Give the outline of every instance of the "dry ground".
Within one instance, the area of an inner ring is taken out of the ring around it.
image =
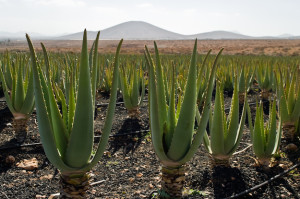
[[[293,55],[295,56],[300,55],[300,40],[200,40],[198,43],[198,53],[206,53],[209,49],[213,49],[213,53],[217,53],[221,46],[225,48],[224,54],[248,54],[259,55],[261,54],[278,56],[280,55],[284,56]],[[60,52],[80,52],[81,46],[81,40],[60,40],[56,41],[52,40],[46,40],[44,41],[34,41],[34,46],[39,50],[41,50],[39,43],[43,42],[49,51]],[[182,53],[191,53],[194,41],[195,40],[159,40],[157,43],[161,53],[173,54]],[[153,41],[149,40],[124,40],[122,48],[122,53],[132,54],[143,53],[145,44],[151,49],[153,48]],[[0,42],[0,53],[7,49],[10,51],[27,51],[28,47],[26,41],[12,41],[8,43]],[[101,53],[114,53],[119,41],[113,40],[100,40],[99,47]],[[91,39],[89,42],[89,46],[93,45]]]

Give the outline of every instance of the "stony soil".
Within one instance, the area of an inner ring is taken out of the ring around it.
[[[136,119],[129,118],[126,110],[123,104],[117,105],[113,127],[110,140],[103,158],[92,170],[93,176],[91,181],[99,183],[91,187],[88,194],[88,198],[151,198],[160,188],[160,165],[155,155],[151,142],[151,136],[148,131],[149,125],[147,102],[145,102],[140,109],[140,116]],[[283,140],[281,146],[281,151],[269,170],[264,170],[255,166],[255,158],[252,151],[249,131],[246,126],[238,151],[231,159],[231,167],[211,167],[210,157],[202,145],[187,166],[185,190],[187,194],[186,198],[226,198],[242,192],[268,180],[293,165],[298,163],[300,155],[299,149],[295,153],[285,154],[287,142]],[[12,199],[19,198],[48,198],[59,191],[59,173],[51,164],[45,156],[42,146],[38,144],[33,146],[21,147],[16,142],[12,129],[12,117],[4,102],[0,102],[0,198]],[[238,198],[300,198],[300,173],[298,168],[256,190],[244,195]],[[39,138],[35,113],[28,122],[28,135],[23,144],[39,143]],[[106,106],[98,106],[95,122],[95,136],[101,135],[101,129],[105,115]],[[21,160],[36,158],[38,162],[38,167],[30,172],[16,166]],[[16,160],[8,164],[6,158],[11,155]],[[256,92],[251,98],[255,101]],[[95,138],[95,144],[100,140]],[[226,101],[231,101],[226,96]],[[103,100],[99,103],[108,101]]]

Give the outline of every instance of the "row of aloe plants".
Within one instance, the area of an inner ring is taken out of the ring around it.
[[[15,117],[20,109],[15,108],[30,102],[32,106],[23,105],[29,110],[25,118],[28,118],[33,108],[33,89],[34,93],[40,134],[46,155],[53,165],[58,168],[61,174],[61,197],[67,197],[84,196],[86,190],[89,183],[89,171],[100,159],[106,146],[111,128],[118,86],[122,92],[125,105],[134,117],[138,114],[137,107],[141,104],[145,91],[145,83],[149,87],[149,106],[150,122],[153,146],[158,158],[162,165],[162,189],[172,197],[180,197],[184,182],[185,166],[197,150],[203,139],[205,145],[215,164],[228,164],[229,159],[236,149],[241,138],[247,112],[253,146],[253,150],[261,163],[266,166],[270,158],[278,149],[281,136],[281,125],[294,125],[289,132],[295,132],[299,124],[300,104],[300,90],[298,84],[298,69],[292,68],[294,72],[290,82],[290,74],[285,73],[277,67],[279,72],[274,75],[274,71],[260,67],[252,69],[244,65],[239,69],[232,67],[233,61],[228,65],[219,66],[222,49],[214,60],[209,58],[210,51],[203,57],[202,64],[198,67],[197,44],[196,40],[189,68],[185,67],[186,62],[181,62],[178,67],[171,60],[171,67],[165,68],[155,42],[154,47],[155,57],[154,61],[146,46],[145,51],[145,59],[140,59],[139,64],[119,64],[119,54],[122,42],[120,41],[113,63],[106,59],[101,67],[98,55],[98,35],[89,54],[87,48],[86,31],[83,38],[82,51],[80,61],[75,60],[68,56],[63,57],[61,62],[50,58],[43,44],[43,57],[37,57],[29,37],[27,38],[31,54],[32,67],[28,67],[28,58],[22,58],[18,67],[11,66],[8,53],[1,67],[1,77],[7,104]],[[279,112],[279,121],[276,120],[276,100],[271,103],[269,124],[264,128],[262,106],[258,105],[255,121],[253,126],[249,106],[247,102],[247,95],[253,80],[254,75],[259,86],[261,82],[270,81],[277,93]],[[92,155],[93,139],[93,118],[96,99],[96,91],[100,85],[104,85],[111,95],[102,137],[96,153]],[[233,90],[232,102],[229,115],[225,113],[223,92],[226,86],[227,78],[231,79]],[[210,108],[215,81],[217,77],[214,111]],[[239,119],[239,97],[243,105],[242,115]],[[209,136],[205,128],[209,121]],[[260,73],[268,74],[272,78],[268,78]],[[219,69],[226,66],[226,70]],[[236,75],[231,76],[229,71]]]

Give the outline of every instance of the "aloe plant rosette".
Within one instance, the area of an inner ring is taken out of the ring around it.
[[[253,147],[254,154],[256,155],[259,165],[264,167],[268,167],[270,162],[271,157],[276,153],[280,145],[282,128],[281,127],[281,120],[279,117],[279,121],[276,121],[276,101],[274,100],[270,108],[269,119],[266,126],[264,124],[263,111],[263,107],[261,102],[259,106],[257,106],[254,126],[253,128],[250,110],[249,106],[247,106],[248,117],[249,125]]]
[[[9,55],[7,52],[7,59],[6,66],[2,68],[0,63],[0,80],[2,83],[4,94],[6,101],[7,105],[13,116],[13,127],[17,141],[22,142],[25,140],[27,132],[27,122],[33,110],[34,106],[33,76],[32,72],[29,68],[25,66],[27,63],[27,59],[24,57],[16,57],[14,68],[11,64],[9,60]]]
[[[181,105],[177,104],[177,110],[175,110],[175,81],[174,68],[173,73],[170,96],[168,106],[166,102],[165,82],[163,78],[163,74],[158,49],[156,44],[154,41],[156,60],[156,64],[154,64],[146,46],[145,48],[146,60],[148,65],[149,75],[149,102],[150,124],[152,139],[152,143],[157,156],[162,165],[162,189],[172,198],[180,198],[182,195],[182,191],[185,180],[185,165],[192,157],[200,145],[205,131],[209,115],[210,104],[214,82],[216,67],[216,63],[221,52],[218,55],[212,68],[205,98],[205,103],[196,134],[194,128],[196,111],[197,91],[197,68],[196,64],[197,52],[197,41],[196,39],[190,65],[187,82],[185,88],[184,97]]]
[[[70,100],[68,104],[61,97],[62,107],[62,115],[60,112],[57,105],[55,97],[63,96],[62,93],[53,91],[54,87],[51,82],[46,80],[37,61],[34,49],[31,41],[28,35],[26,35],[31,55],[34,80],[34,88],[39,132],[46,156],[55,167],[60,171],[61,177],[61,198],[85,198],[85,193],[88,188],[90,176],[89,172],[94,165],[99,161],[106,147],[111,129],[115,106],[118,82],[118,60],[122,39],[119,43],[115,57],[113,82],[112,85],[110,100],[100,142],[94,154],[92,156],[94,137],[94,120],[93,122],[96,77],[90,73],[95,74],[96,66],[99,32],[95,41],[94,55],[92,71],[90,70],[87,46],[87,34],[85,29],[83,37],[82,49],[79,70],[78,90],[75,100]]]
[[[296,132],[297,128],[297,123],[300,118],[300,87],[298,83],[300,79],[296,74],[300,72],[294,69],[294,73],[291,80],[286,82],[286,84],[284,89],[283,78],[280,70],[280,76],[276,78],[277,88],[277,97],[279,100],[279,110],[282,121],[283,134],[286,139],[293,140],[295,137]]]
[[[240,142],[242,135],[244,127],[246,116],[246,105],[247,97],[245,94],[244,103],[243,113],[239,122],[239,105],[237,77],[235,81],[234,91],[231,104],[230,112],[227,117],[224,108],[224,98],[222,86],[220,82],[217,84],[215,100],[214,109],[214,113],[210,115],[209,124],[210,138],[206,132],[204,138],[204,142],[205,146],[210,154],[212,158],[212,166],[229,166],[229,160],[230,158],[237,148]]]
[[[139,68],[139,70],[136,70],[136,67],[127,65],[127,67],[122,67],[120,74],[120,86],[122,93],[125,106],[128,112],[130,117],[134,118],[138,118],[139,113],[138,107],[142,104],[145,92],[145,87],[143,74],[142,67]],[[141,93],[140,91],[140,87],[142,88]]]

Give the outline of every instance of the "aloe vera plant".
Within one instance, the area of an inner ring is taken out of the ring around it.
[[[185,179],[185,165],[192,157],[201,143],[207,123],[209,115],[210,104],[214,82],[217,61],[222,51],[222,49],[217,56],[214,64],[212,68],[205,96],[205,103],[198,127],[197,132],[194,131],[194,127],[196,112],[197,88],[197,55],[197,41],[196,39],[190,65],[186,86],[185,85],[184,97],[182,103],[177,105],[177,111],[175,107],[175,79],[174,68],[173,73],[169,104],[167,105],[166,100],[165,83],[163,79],[160,57],[156,43],[154,42],[156,62],[154,64],[147,47],[145,47],[145,52],[149,73],[149,102],[150,124],[153,146],[157,156],[162,165],[162,189],[172,198],[180,198],[182,195],[182,191]]]
[[[238,95],[237,78],[235,78],[235,83],[233,96],[232,98],[230,112],[228,116],[226,116],[224,105],[224,100],[223,89],[221,83],[217,83],[216,94],[215,99],[214,112],[210,114],[209,125],[210,138],[206,132],[204,138],[204,143],[213,160],[212,162],[213,166],[229,166],[229,159],[234,152],[237,148],[240,142],[242,135],[244,127],[246,115],[246,103],[247,99],[245,95],[244,104],[242,115],[239,122],[239,102]]]
[[[204,97],[203,96],[205,92],[205,90],[207,86],[208,81],[207,81],[209,78],[209,71],[207,67],[205,67],[206,61],[207,63],[207,58],[208,58],[212,50],[209,50],[204,59],[201,65],[201,68],[199,69],[198,70],[197,87],[197,94],[198,92],[197,100],[198,106],[202,106],[204,101]]]
[[[274,87],[275,86],[274,81],[274,73],[273,68],[274,67],[270,66],[265,67],[261,65],[262,66],[257,67],[256,70],[256,80],[261,90],[261,99],[266,101],[267,100],[269,99],[270,92]]]
[[[123,96],[124,104],[126,108],[129,113],[129,116],[134,118],[138,117],[139,112],[138,107],[142,104],[145,92],[145,86],[144,82],[143,71],[141,67],[140,66],[138,71],[135,66],[128,66],[127,68],[123,67],[121,68],[120,77],[120,82],[122,94]],[[142,89],[140,92],[140,88]]]
[[[254,73],[251,68],[248,71],[244,65],[241,69],[239,76],[238,74],[238,78],[239,96],[239,103],[242,104],[244,103],[245,94],[249,91],[253,82],[254,77]]]
[[[68,103],[64,99],[64,94],[60,92],[55,94],[55,87],[51,81],[46,80],[37,61],[36,55],[31,41],[28,35],[26,35],[30,51],[32,62],[34,91],[35,95],[37,116],[40,136],[46,156],[55,167],[59,170],[61,178],[61,198],[84,198],[89,183],[90,177],[89,173],[91,169],[100,159],[106,147],[111,129],[115,106],[118,81],[118,59],[122,41],[118,45],[115,57],[112,85],[110,100],[100,142],[94,154],[92,153],[93,149],[94,135],[94,124],[93,117],[94,111],[95,89],[96,79],[90,72],[95,73],[96,68],[94,64],[90,70],[87,46],[87,34],[85,29],[83,36],[83,40],[80,63],[78,85],[77,91]],[[93,59],[97,61],[98,51],[97,53],[98,45],[99,33],[98,33],[95,44]],[[62,113],[59,111],[55,97],[60,98],[62,102]]]
[[[280,145],[281,135],[281,121],[280,117],[278,122],[276,119],[276,101],[274,100],[270,108],[269,119],[265,127],[265,124],[264,126],[263,107],[262,103],[257,106],[254,126],[253,128],[250,110],[249,106],[247,105],[248,118],[250,131],[251,135],[253,150],[257,158],[259,165],[264,167],[268,167],[270,162],[271,157],[276,153]]]
[[[22,142],[25,140],[27,132],[27,122],[33,110],[34,106],[33,76],[31,71],[29,67],[27,67],[28,61],[26,57],[17,56],[15,61],[15,65],[13,67],[8,58],[6,64],[1,67],[1,61],[0,64],[0,79],[2,83],[4,94],[6,101],[8,107],[14,117],[13,122],[13,126],[17,141]],[[7,57],[9,56],[7,52]]]
[[[299,71],[295,70],[294,71],[294,75],[293,73],[292,78],[290,81],[288,80],[284,89],[283,79],[281,73],[279,74],[281,75],[276,78],[277,86],[277,97],[279,100],[279,110],[282,121],[283,133],[284,137],[288,139],[294,139],[296,130],[298,124],[297,123],[300,117],[300,86],[299,86],[297,81],[299,81],[297,73]]]

